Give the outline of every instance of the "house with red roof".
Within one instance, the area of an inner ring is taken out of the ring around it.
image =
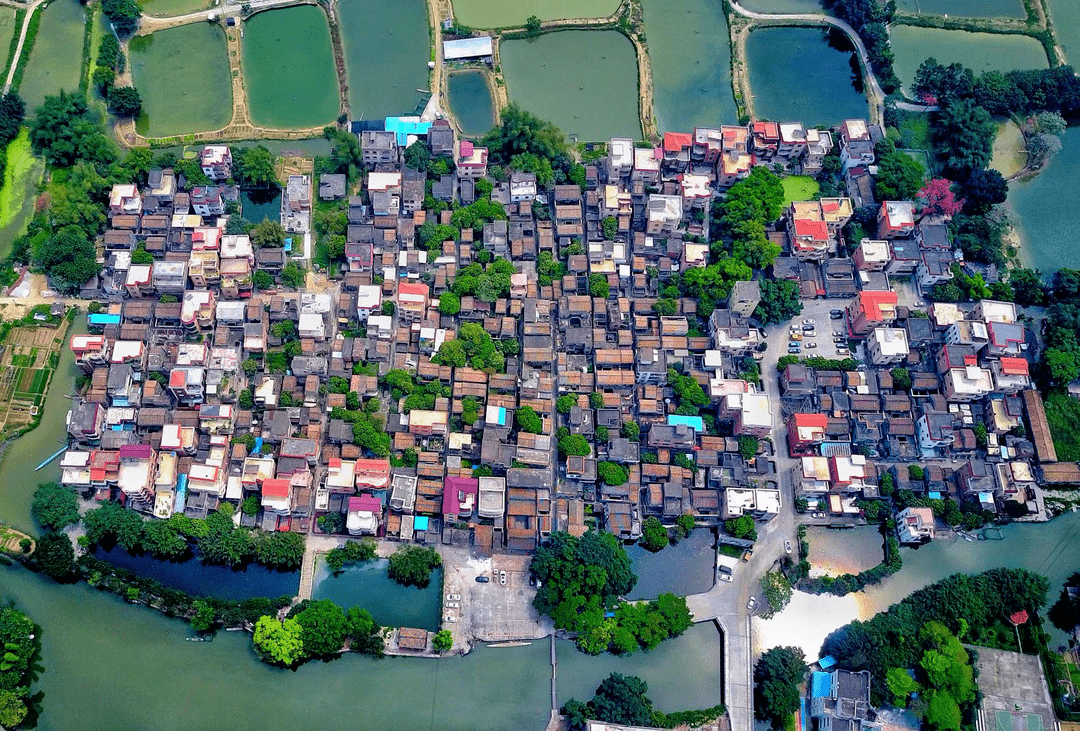
[[[423,319],[429,302],[429,288],[427,284],[419,283],[404,282],[398,285],[397,302],[398,313],[408,321],[419,320]]]
[[[789,449],[791,455],[811,453],[815,447],[824,441],[826,429],[828,424],[828,418],[825,414],[795,413],[787,420]]]
[[[663,168],[666,173],[685,173],[689,166],[691,150],[693,146],[693,135],[689,133],[666,132],[663,138]]]
[[[895,321],[898,303],[897,293],[890,291],[883,291],[863,290],[858,293],[847,308],[847,317],[849,334],[854,337],[864,337],[876,327],[889,324]]]
[[[479,179],[486,175],[488,160],[488,149],[484,147],[479,147],[469,140],[457,140],[455,144],[456,150],[455,154],[456,172],[459,178]]]
[[[358,459],[355,463],[355,473],[356,485],[358,489],[371,489],[378,490],[387,488],[391,480],[391,463],[386,459]]]
[[[290,479],[272,478],[263,480],[261,487],[261,503],[264,510],[281,516],[287,516],[290,512],[292,485]]]
[[[356,496],[350,497],[348,501],[348,510],[346,522],[346,527],[350,535],[375,535],[378,530],[379,520],[382,514],[382,505],[379,499],[369,494],[363,494]]]
[[[1031,381],[1028,361],[1023,358],[1013,357],[1002,357],[1002,358],[990,361],[990,369],[993,379],[995,391],[1007,394],[1017,393],[1031,386]]]

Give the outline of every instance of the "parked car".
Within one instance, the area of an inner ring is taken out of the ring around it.
[[[729,582],[729,583],[733,581],[733,576],[732,572],[730,568],[726,566],[719,566],[718,569],[718,580],[725,582]]]
[[[812,512],[812,517],[816,519],[824,519],[827,515],[823,512],[814,512],[813,514]]]
[[[812,318],[807,318],[803,320],[803,324],[806,325],[813,325],[816,321]]]
[[[796,341],[802,340],[804,335],[800,332],[794,332],[790,334],[790,339]]]
[[[747,610],[752,612],[756,606],[756,598],[751,596],[747,604]]]
[[[830,311],[830,319],[843,319],[843,309],[834,309]]]
[[[505,585],[506,581],[507,575],[505,571],[500,571],[499,574],[499,580],[501,585]]]
[[[446,594],[446,601],[460,601],[462,596],[458,594]]]
[[[460,602],[447,602],[445,607],[455,609],[460,608]]]
[[[792,544],[790,540],[786,540],[784,544],[785,548],[785,552],[788,554],[791,554],[793,549],[792,548]]]
[[[491,579],[487,576],[478,576],[474,579],[478,583],[489,583]]]
[[[805,345],[809,349],[817,348],[817,343],[815,342],[810,342]]]
[[[457,618],[451,615],[447,615],[444,617],[444,621],[448,623],[455,623],[458,621]]]
[[[804,333],[811,333],[815,331],[815,326],[812,324],[807,324],[802,326],[802,330]]]

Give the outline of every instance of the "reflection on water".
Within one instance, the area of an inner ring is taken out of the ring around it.
[[[348,567],[336,576],[331,573],[323,561],[319,561],[313,587],[313,599],[329,599],[343,607],[357,606],[368,610],[380,625],[397,627],[406,626],[435,631],[439,629],[442,579],[442,568],[438,568],[433,572],[428,587],[423,589],[402,586],[387,576],[388,559],[380,559]]]
[[[860,526],[853,529],[835,530],[824,528],[810,528],[807,533],[810,550],[811,576],[855,574],[873,567],[881,563],[883,556],[883,539],[876,526]]]
[[[654,599],[662,593],[669,592],[682,596],[708,591],[713,585],[713,575],[716,563],[715,539],[711,530],[698,528],[687,538],[654,554],[637,545],[631,546],[628,551],[639,579],[633,590],[627,598],[631,600]]]

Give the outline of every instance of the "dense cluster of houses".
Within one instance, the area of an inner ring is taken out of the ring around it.
[[[63,482],[163,519],[178,513],[200,518],[227,502],[258,501],[240,520],[267,530],[310,530],[321,515],[339,513],[349,534],[475,546],[479,552],[532,550],[555,529],[580,534],[593,525],[633,539],[649,515],[668,520],[690,512],[704,525],[743,515],[767,520],[780,512],[789,467],[796,495],[839,520],[854,518],[857,500],[876,497],[882,472],[892,470],[898,487],[929,495],[972,496],[993,511],[1010,499],[1040,511],[1032,459],[1050,468],[1053,449],[1024,355],[1024,329],[1010,303],[983,302],[972,310],[936,303],[925,317],[900,306],[887,277],[914,274],[923,286],[948,278],[953,255],[944,221],[919,221],[911,202],[881,202],[876,238],[863,240],[852,257],[840,256],[839,231],[871,194],[866,183],[880,131],[855,119],[832,131],[765,122],[665,134],[660,147],[638,147],[631,139],[611,139],[605,158],[586,167],[586,183],[538,186],[535,174],[512,171],[493,183],[492,197],[508,215],[433,248],[417,246],[417,230],[428,221],[451,225],[451,211],[424,211],[425,196],[463,206],[477,200],[477,181],[488,177],[488,149],[456,137],[448,123],[396,118],[357,132],[367,173],[358,191],[341,175],[321,175],[315,190],[322,201],[341,201],[348,218],[343,274],[330,291],[257,290],[251,280],[257,269],[277,276],[295,251],[253,247],[249,236],[225,234],[227,201],[237,199],[228,147],[206,146],[199,157],[212,186],[189,187],[173,170],[153,170],[147,186],[116,185],[110,194],[109,229],[100,239],[104,270],[85,292],[108,302],[69,343],[86,378],[67,424],[73,447],[62,457]],[[776,394],[740,377],[742,359],[763,352],[766,334],[749,319],[760,301],[759,281],[737,282],[723,308],[699,313],[696,300],[680,299],[673,315],[655,313],[659,284],[674,272],[708,264],[708,206],[713,197],[763,164],[814,175],[837,146],[851,195],[794,203],[768,235],[784,247],[775,276],[799,279],[803,297],[845,297],[844,325],[852,339],[864,340],[869,368],[845,373],[788,365]],[[495,256],[514,262],[509,293],[492,301],[462,295],[457,314],[441,314],[439,304],[459,269]],[[505,353],[505,373],[439,365],[432,357],[467,324],[479,325]],[[311,179],[293,175],[284,187],[280,219],[288,232],[309,236],[313,199]],[[373,404],[390,440],[389,456],[358,447],[349,401]],[[433,408],[406,410],[381,377],[392,370],[407,371],[421,384],[440,384]],[[668,372],[673,366],[696,379],[711,399],[705,417],[676,414]],[[418,139],[452,162],[451,173],[431,178],[404,165],[404,149]],[[793,459],[769,459],[767,444],[749,461],[740,454],[739,436],[768,437],[784,422]],[[591,454],[558,459],[560,428],[591,442]],[[536,262],[545,251],[565,260],[566,275],[541,285]],[[542,417],[540,434],[518,430],[513,414],[526,405]],[[624,465],[629,479],[613,487],[597,475],[602,461]],[[900,364],[913,368],[910,393],[895,387],[889,369]],[[920,485],[886,462],[928,464]],[[591,297],[589,283],[599,275],[609,284],[609,297]],[[284,373],[272,367],[293,331]],[[987,448],[976,447],[977,424],[987,427]],[[615,238],[605,238],[601,221],[617,220]],[[555,409],[558,397],[575,397],[569,413]],[[140,248],[154,257],[150,264],[131,261]],[[1027,439],[1014,434],[1026,413]]]

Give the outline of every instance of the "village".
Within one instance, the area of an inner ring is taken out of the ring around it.
[[[914,201],[874,201],[871,182],[881,128],[855,119],[830,131],[771,121],[666,134],[656,148],[616,138],[585,169],[584,182],[539,186],[535,172],[489,177],[489,149],[457,136],[447,122],[390,117],[378,128],[357,132],[366,174],[360,191],[343,174],[291,175],[283,182],[280,216],[286,246],[256,246],[249,235],[225,233],[238,196],[229,146],[204,146],[197,160],[210,185],[191,186],[175,169],[153,169],[147,186],[115,185],[110,193],[109,228],[99,240],[103,272],[83,286],[80,296],[94,300],[86,333],[69,339],[83,377],[67,421],[71,446],[60,458],[62,484],[162,520],[178,514],[201,519],[231,502],[240,526],[315,536],[361,536],[440,547],[464,557],[506,557],[521,607],[477,612],[465,634],[494,640],[547,634],[528,605],[526,558],[556,530],[579,536],[594,528],[634,542],[652,518],[669,527],[686,514],[698,526],[719,528],[752,517],[774,559],[790,552],[796,522],[839,527],[865,524],[892,495],[905,496],[896,524],[900,543],[925,543],[942,530],[975,530],[995,519],[1048,520],[1043,488],[1080,482],[1080,466],[1057,461],[1040,397],[1029,374],[1029,332],[1015,303],[985,300],[969,305],[925,301],[924,291],[953,277],[960,263],[943,216],[926,215]],[[781,249],[770,278],[738,280],[713,310],[699,307],[706,298],[671,293],[671,277],[710,265],[710,204],[759,167],[812,176],[836,156],[849,195],[791,202],[766,236]],[[309,288],[315,213],[332,203],[348,217],[339,275]],[[761,304],[776,282],[794,282],[800,312],[789,323],[764,324]],[[855,209],[877,205],[876,224],[857,242],[843,240]],[[417,142],[453,172],[431,175],[404,165]],[[455,226],[454,215],[478,202],[505,210],[507,217]],[[446,623],[462,617],[461,580],[447,593]],[[506,585],[506,571],[458,571],[457,577]],[[720,542],[753,551],[753,541],[722,530]],[[733,572],[721,555],[716,591]]]

